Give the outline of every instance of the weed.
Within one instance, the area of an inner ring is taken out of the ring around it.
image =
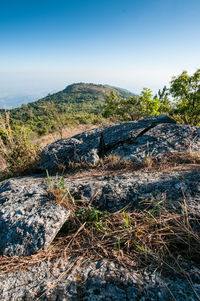
[[[104,213],[96,209],[91,207],[90,205],[89,207],[80,209],[77,213],[77,215],[81,220],[83,222],[87,221],[88,222],[94,222],[98,223],[100,220],[100,216],[104,215],[102,214]]]
[[[117,237],[116,243],[115,244],[117,249],[118,255],[119,256],[121,256],[121,250],[120,237]]]
[[[126,212],[126,208],[122,211],[122,215],[125,223],[125,227],[129,229],[131,227],[131,223],[129,214],[127,213]]]
[[[65,187],[64,177],[56,175],[54,179],[52,179],[50,178],[48,170],[46,170],[47,178],[46,177],[47,188],[48,186],[47,191],[48,197],[52,200],[53,200],[60,205],[70,210],[70,208],[73,212],[72,208],[73,210],[72,204],[75,205],[75,201],[67,187]]]

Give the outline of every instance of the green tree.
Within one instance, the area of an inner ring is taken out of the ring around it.
[[[152,92],[149,88],[144,88],[142,91],[140,96],[132,96],[128,98],[130,99],[121,98],[116,95],[112,92],[107,96],[103,114],[104,117],[111,117],[114,119],[122,121],[133,121],[143,117],[148,116],[156,115],[160,114],[159,107],[160,109],[160,100],[157,98],[153,98]]]
[[[131,121],[135,120],[139,118],[139,101],[138,97],[134,96],[133,96],[128,99],[119,97],[112,90],[110,94],[111,95],[107,95],[103,113],[103,116],[107,118],[110,117],[115,120],[126,121]]]
[[[148,88],[143,88],[143,89],[139,98],[140,102],[140,104],[141,116],[143,117],[147,116],[151,116],[160,114],[159,110],[160,106],[159,99],[157,98],[153,98],[152,91]]]
[[[61,140],[62,138],[63,140],[63,130],[67,123],[66,114],[60,113],[58,111],[55,105],[55,103],[51,102],[53,103],[49,103],[48,106],[44,107],[46,113],[49,119],[48,122],[51,126],[51,129],[55,129],[59,132]]]
[[[187,71],[183,71],[181,75],[172,78],[171,85],[169,90],[175,102],[175,106],[174,113],[177,119],[182,122],[189,124],[196,125],[200,125],[200,68],[192,76],[188,75]]]
[[[169,96],[169,88],[168,90],[166,86],[164,86],[162,90],[160,89],[159,89],[157,94],[153,97],[159,101],[159,113],[167,113],[171,114],[172,110],[172,107],[171,102]]]

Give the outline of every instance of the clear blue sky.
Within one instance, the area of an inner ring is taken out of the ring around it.
[[[184,69],[192,73],[200,67],[200,0],[194,0],[62,0],[0,0],[0,97],[17,93],[26,94],[63,89],[68,84],[81,81],[115,85],[139,93],[143,87],[149,87],[155,92],[169,82],[172,76],[180,74]]]

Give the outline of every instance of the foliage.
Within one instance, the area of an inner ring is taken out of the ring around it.
[[[5,173],[7,176],[16,175],[22,174],[26,172],[30,169],[33,168],[37,158],[39,152],[39,148],[30,142],[30,130],[23,126],[14,125],[12,127],[10,123],[9,113],[5,111],[5,119],[0,114],[0,153],[2,158],[6,163],[6,168],[2,176],[1,174],[0,176],[3,177]]]
[[[112,116],[114,120],[127,121],[131,120],[132,121],[133,121],[139,118],[140,113],[139,108],[139,101],[138,97],[134,96],[129,97],[129,99],[123,98],[121,98],[112,91],[111,90],[110,95],[106,95],[106,100],[104,108],[103,116],[107,118]]]
[[[193,75],[189,76],[187,71],[183,71],[182,74],[176,77],[173,77],[169,91],[173,98],[174,98],[175,104],[174,114],[178,120],[184,123],[189,124],[196,125],[200,125],[200,69],[198,69]]]
[[[200,68],[193,75],[189,76],[185,70],[181,75],[172,78],[171,85],[169,89],[166,86],[161,90],[153,97],[151,89],[145,88],[143,89],[139,97],[134,96],[128,97],[130,99],[122,98],[112,92],[107,96],[103,116],[106,117],[110,117],[115,120],[122,121],[136,120],[143,117],[161,114],[162,113],[166,113],[174,117],[178,121],[187,124],[196,125],[200,125]]]
[[[142,91],[140,96],[132,96],[128,98],[130,99],[121,98],[112,92],[107,96],[105,104],[103,116],[106,117],[111,117],[115,120],[126,121],[134,121],[140,118],[147,116],[157,115],[161,113],[161,103],[163,107],[167,105],[165,101],[163,104],[163,100],[156,97],[153,98],[152,91],[145,87]]]
[[[141,93],[140,97],[139,98],[139,103],[140,107],[141,117],[157,115],[159,115],[160,112],[159,111],[160,106],[159,99],[157,98],[153,98],[152,91],[148,88],[144,88]]]

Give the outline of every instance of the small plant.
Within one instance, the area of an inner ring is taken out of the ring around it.
[[[131,222],[130,217],[128,213],[126,213],[126,207],[122,212],[123,219],[125,223],[125,227],[129,229],[131,226]]]
[[[73,204],[75,204],[74,198],[72,196],[68,188],[64,186],[66,185],[65,184],[63,176],[58,176],[58,173],[54,179],[52,179],[49,175],[49,173],[47,169],[46,171],[47,177],[46,181],[48,189],[47,188],[47,193],[49,198],[55,201],[60,205],[69,209],[69,205],[72,203]]]
[[[103,221],[101,220],[97,222],[95,222],[94,226],[96,231],[100,231],[101,232],[106,233],[107,229],[104,225]]]
[[[148,211],[148,217],[151,218],[157,217],[155,216],[159,214],[159,210],[160,210],[162,203],[163,205],[163,200],[162,200],[158,202],[154,202],[156,203],[152,206],[154,207]]]
[[[117,249],[118,255],[119,256],[123,255],[122,254],[121,246],[120,241],[121,240],[120,237],[117,237],[116,243],[115,244]]]
[[[89,206],[90,207],[82,208],[79,212],[78,210],[77,215],[82,221],[93,222],[98,223],[100,220],[100,218],[103,214],[104,213],[96,209]]]

